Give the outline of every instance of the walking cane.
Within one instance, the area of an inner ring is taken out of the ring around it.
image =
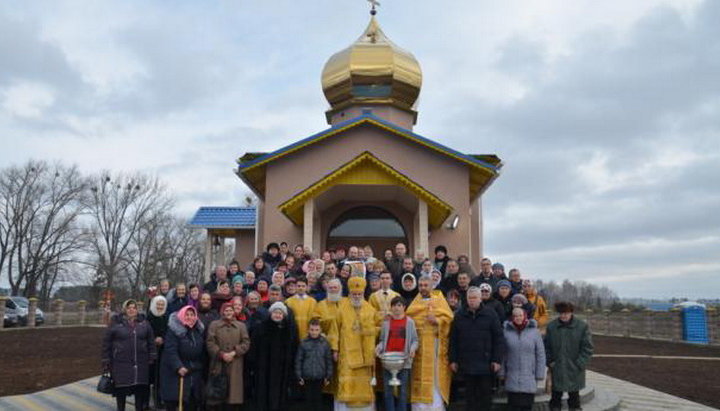
[[[179,383],[179,411],[183,411],[184,399],[184,376],[180,376]]]

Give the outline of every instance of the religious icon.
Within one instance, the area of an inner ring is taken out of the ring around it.
[[[351,276],[354,277],[360,277],[365,278],[366,276],[366,268],[364,262],[360,261],[348,261],[350,262],[345,262],[345,264],[350,266],[351,270]]]

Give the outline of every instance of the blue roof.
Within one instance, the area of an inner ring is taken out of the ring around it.
[[[306,138],[272,152],[266,154],[247,162],[239,164],[239,169],[242,170],[291,150],[299,146],[302,146],[326,135],[338,129],[350,126],[370,120],[372,120],[396,131],[401,134],[409,135],[442,152],[459,157],[469,162],[489,169],[495,171],[499,170],[499,167],[466,154],[457,151],[446,146],[382,119],[372,114],[364,114],[352,119],[347,120]]]
[[[199,208],[189,223],[190,226],[197,228],[255,228],[256,222],[256,207],[212,207],[207,206]]]

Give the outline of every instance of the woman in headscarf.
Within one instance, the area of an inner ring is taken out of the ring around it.
[[[250,346],[250,339],[245,324],[237,320],[237,313],[234,305],[239,297],[235,297],[232,303],[225,303],[221,308],[222,319],[211,322],[207,335],[207,350],[210,358],[209,377],[223,373],[227,376],[227,397],[223,399],[217,398],[208,398],[207,404],[212,409],[221,409],[226,410],[239,409],[244,400],[243,358]]]
[[[512,309],[511,320],[505,321],[503,327],[506,344],[506,354],[499,376],[505,380],[505,388],[508,398],[509,410],[528,411],[532,409],[535,394],[537,390],[537,381],[544,379],[546,371],[546,359],[543,341],[535,320],[529,319],[527,313],[520,307]]]
[[[165,297],[158,295],[151,300],[147,315],[147,319],[153,331],[155,344],[157,352],[157,358],[161,358],[165,335],[166,334],[168,322],[167,301]],[[152,389],[151,396],[156,409],[162,406],[159,393],[159,389],[161,382],[159,376],[159,361],[155,361],[150,367],[150,382]]]
[[[253,333],[250,355],[253,362],[255,371],[255,403],[253,409],[260,411],[276,411],[286,409],[289,384],[294,380],[293,365],[298,342],[298,334],[289,321],[287,307],[279,301],[272,304],[269,310],[270,314]]]
[[[226,281],[219,281],[217,289],[212,295],[212,305],[213,309],[219,311],[220,307],[225,303],[230,301],[233,296],[231,290],[230,284]]]
[[[156,360],[156,348],[152,328],[143,315],[138,313],[137,302],[131,299],[124,302],[122,306],[122,313],[114,316],[105,333],[102,346],[102,359],[103,367],[110,372],[115,385],[114,395],[116,399],[117,410],[125,411],[126,397],[130,395],[134,396],[136,410],[143,410],[149,396],[149,365]]]
[[[401,279],[401,288],[399,294],[407,301],[412,301],[418,293],[417,286],[417,281],[415,275],[412,273],[405,273]]]
[[[442,275],[441,271],[435,268],[433,268],[432,267],[430,276],[432,281],[431,284],[433,291],[434,294],[443,295],[441,290],[439,286],[442,280]]]
[[[175,411],[181,401],[184,409],[196,410],[202,403],[204,386],[203,373],[206,354],[205,355],[204,324],[198,320],[197,310],[191,306],[185,306],[177,312],[170,315],[161,364],[160,376],[163,381],[161,388],[161,395],[168,411]],[[182,377],[183,383],[183,395],[180,399],[179,386]]]

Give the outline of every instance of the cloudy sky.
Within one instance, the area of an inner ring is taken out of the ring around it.
[[[378,17],[387,36],[414,54],[422,65],[424,77],[416,132],[464,152],[498,154],[505,162],[503,174],[485,195],[486,249],[490,256],[540,279],[583,279],[608,285],[622,296],[659,297],[717,297],[720,286],[720,6],[720,1],[579,0],[567,1],[454,1],[450,3],[410,0],[384,0]],[[354,41],[368,23],[367,5],[363,0],[267,1],[16,1],[0,2],[0,168],[32,158],[73,162],[89,173],[100,170],[141,170],[161,176],[178,196],[178,211],[189,218],[199,205],[238,205],[247,190],[232,173],[235,158],[247,151],[270,151],[326,128],[319,72],[329,56]]]

